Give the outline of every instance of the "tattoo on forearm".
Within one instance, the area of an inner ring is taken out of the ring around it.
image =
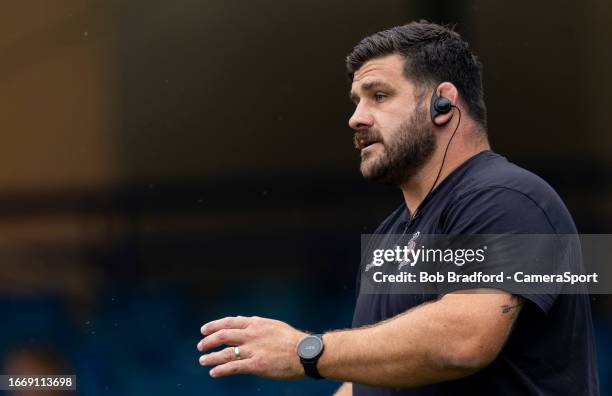
[[[502,305],[501,308],[501,312],[504,313],[504,314],[509,312],[516,308],[521,306],[523,304],[522,300],[521,302],[515,305]]]

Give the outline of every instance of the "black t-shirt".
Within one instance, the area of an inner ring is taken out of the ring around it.
[[[495,360],[481,371],[461,379],[410,389],[375,387],[353,384],[353,396],[413,395],[599,395],[599,390],[589,295],[550,294],[524,294],[525,304],[506,343]],[[376,234],[412,234],[418,231],[422,234],[577,234],[576,229],[570,214],[556,192],[541,178],[513,164],[494,152],[488,150],[475,155],[451,173],[426,199],[411,221],[404,203],[377,228]],[[360,294],[358,277],[357,298],[353,321],[353,328],[373,324],[395,316],[425,302],[438,299],[442,295],[416,294]]]

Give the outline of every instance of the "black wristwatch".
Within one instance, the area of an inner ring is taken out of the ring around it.
[[[298,349],[298,355],[303,366],[306,376],[316,379],[323,379],[323,378],[318,371],[317,366],[318,360],[322,354],[324,349],[322,334],[318,334],[314,335],[310,335],[303,338],[298,344],[297,351]]]

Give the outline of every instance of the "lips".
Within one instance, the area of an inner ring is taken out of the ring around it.
[[[362,150],[369,146],[374,145],[372,144],[380,143],[380,141],[363,137],[355,137],[354,141],[356,150]]]

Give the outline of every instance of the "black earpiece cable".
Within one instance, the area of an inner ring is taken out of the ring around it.
[[[460,108],[452,104],[451,107],[457,109],[459,116],[457,124],[454,131],[449,140],[446,146],[441,164],[435,180],[430,189],[415,212],[415,218],[421,206],[425,201],[434,189],[440,177],[447,154],[448,150],[453,139],[455,135],[458,130],[461,120],[461,112]]]

